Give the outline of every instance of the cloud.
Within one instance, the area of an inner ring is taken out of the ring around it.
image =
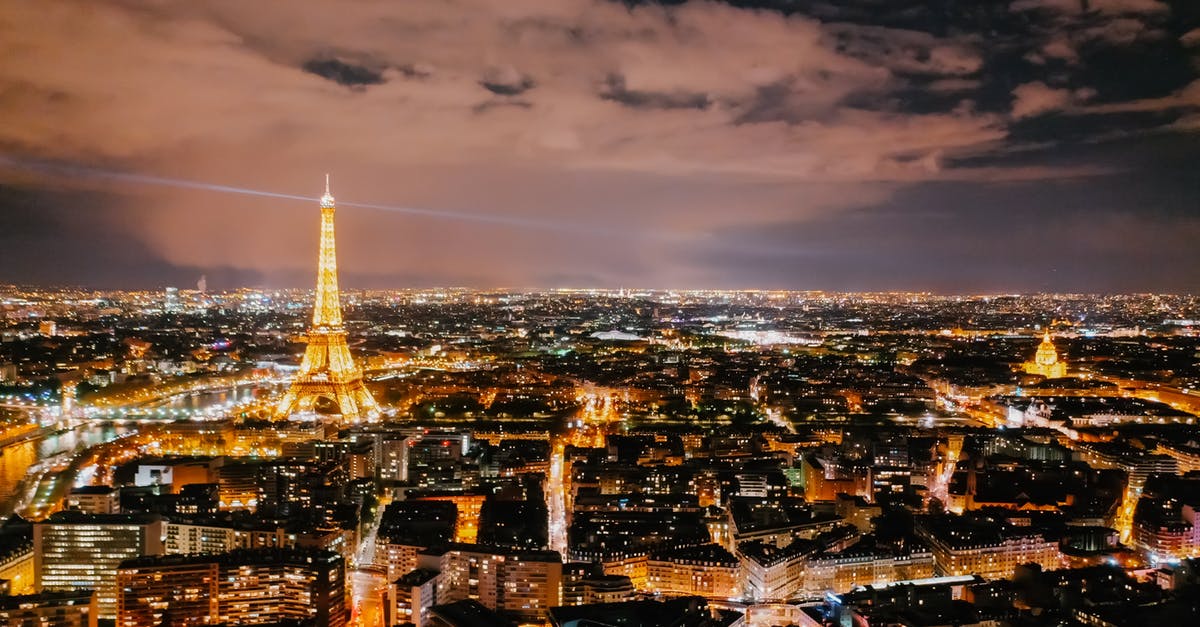
[[[320,58],[307,61],[302,66],[305,71],[330,80],[344,86],[357,87],[380,84],[384,81],[382,74],[365,66],[350,64],[335,58]]]
[[[1071,94],[1070,90],[1052,88],[1041,82],[1032,82],[1021,85],[1014,89],[1011,113],[1014,118],[1023,118],[1063,109],[1071,102]]]
[[[489,68],[479,84],[492,93],[503,96],[513,96],[521,94],[533,88],[537,84],[532,78],[521,73],[511,66],[506,66],[499,68]]]
[[[1046,17],[1047,22],[1036,27],[1049,35],[1042,47],[1029,55],[1029,60],[1041,64],[1047,59],[1054,59],[1073,64],[1080,60],[1081,47],[1103,46],[1125,48],[1141,43],[1161,41],[1169,36],[1169,30],[1162,27],[1171,14],[1169,6],[1155,0],[1019,0],[1010,5],[1011,10],[1028,18],[1031,11]]]
[[[631,90],[626,87],[624,76],[616,75],[610,75],[605,81],[599,94],[602,99],[609,100],[634,108],[671,109],[706,109],[712,104],[708,95],[704,93],[692,93],[680,91],[672,92],[659,92]]]
[[[725,238],[696,245],[687,258],[716,285],[743,286],[751,275],[757,286],[841,290],[893,290],[895,285],[948,293],[977,293],[1015,291],[1193,291],[1200,288],[1196,272],[1200,259],[1188,242],[1200,235],[1200,220],[1189,207],[1192,200],[1164,183],[1174,177],[1187,176],[1199,145],[1162,137],[1154,142],[1122,141],[1054,151],[1056,159],[1071,161],[1084,154],[1128,152],[1162,166],[1151,172],[1118,172],[1106,177],[1063,178],[1048,186],[1034,180],[987,184],[941,181],[911,185],[879,205],[869,204],[807,220],[789,220],[730,229]],[[1136,197],[1147,204],[1131,202]]]
[[[533,107],[532,103],[524,100],[508,99],[492,99],[475,105],[472,110],[476,113],[482,114],[495,109],[509,107],[513,107],[521,109],[529,109]]]
[[[973,79],[948,78],[931,81],[926,87],[931,91],[936,92],[949,92],[970,91],[979,89],[983,83],[979,80]]]
[[[982,69],[983,59],[974,38],[946,39],[918,31],[853,24],[833,24],[826,27],[828,35],[839,52],[900,74],[948,76],[968,76]]]
[[[435,70],[432,66],[424,63],[418,63],[414,64],[401,64],[395,68],[403,77],[411,79],[426,79],[433,75]]]
[[[97,4],[98,24],[87,27],[70,2],[55,0],[44,10],[14,11],[13,25],[30,25],[7,40],[24,63],[0,71],[0,82],[18,80],[77,98],[75,124],[51,142],[33,135],[44,112],[32,104],[4,112],[25,131],[0,131],[0,140],[35,145],[49,157],[108,156],[153,164],[187,146],[184,161],[201,154],[223,154],[228,144],[285,145],[292,155],[327,155],[328,138],[353,139],[357,157],[403,168],[426,162],[464,163],[514,159],[543,166],[594,169],[655,168],[664,175],[701,171],[797,178],[852,172],[863,178],[929,177],[935,171],[895,166],[909,154],[926,150],[954,151],[968,146],[943,134],[947,145],[860,143],[855,153],[814,154],[813,145],[857,142],[858,128],[838,126],[837,121],[860,118],[840,102],[853,93],[879,93],[900,85],[902,72],[960,77],[981,67],[972,45],[906,30],[828,28],[811,19],[700,2],[676,7],[640,6],[629,9],[613,3],[569,0],[560,3],[414,0],[403,8],[385,4],[347,12],[321,4],[200,2],[178,9],[124,10],[120,4]],[[885,132],[895,125],[898,139],[915,140],[923,135],[906,130],[931,118],[892,111],[871,122]],[[287,70],[297,66],[342,85],[372,87],[350,99]],[[116,82],[88,50],[106,49],[129,70]],[[955,124],[986,129],[995,121],[966,111],[955,115]],[[63,58],[55,40],[69,33],[85,33]],[[504,106],[479,99],[479,87],[498,98],[521,97],[520,103]],[[759,136],[779,137],[770,124],[804,125],[764,145]],[[47,73],[31,69],[53,58],[63,71]],[[403,142],[392,141],[387,131],[402,125]],[[391,74],[417,80],[386,81]],[[205,93],[189,94],[200,83]]]
[[[1098,17],[1039,10],[997,21],[998,36],[953,12],[926,25],[894,15],[872,22],[874,2],[849,2],[857,20],[736,7],[720,2],[628,3],[593,0],[416,0],[339,4],[277,0],[197,0],[186,3],[136,3],[123,0],[46,0],[9,6],[0,25],[0,149],[12,156],[295,193],[319,193],[319,175],[331,170],[339,199],[566,224],[568,230],[528,233],[491,221],[439,220],[410,213],[347,209],[339,219],[358,244],[343,260],[345,270],[364,278],[376,270],[410,277],[409,267],[436,267],[442,276],[516,285],[555,267],[564,276],[682,278],[677,249],[733,226],[813,219],[867,202],[884,203],[904,187],[938,181],[1032,181],[1107,170],[1112,164],[977,164],[976,159],[1025,149],[1046,137],[1012,141],[1013,128],[1028,130],[1043,112],[1081,115],[1095,105],[1154,107],[1183,85],[1175,73],[1149,89],[1116,95],[1084,73],[1106,71],[1089,36],[1148,42],[1171,14],[1104,7]],[[104,190],[142,213],[123,227],[156,259],[179,269],[231,264],[260,269],[269,276],[304,276],[314,235],[306,205],[104,185]],[[1029,50],[1062,62],[1034,68],[1019,59]],[[56,177],[35,182],[44,187],[88,184]],[[1189,122],[1171,117],[1155,129],[1166,132]],[[1100,26],[1114,30],[1086,36],[1082,30]]]
[[[1102,22],[1083,28],[1080,32],[1082,39],[1088,41],[1101,42],[1111,46],[1125,47],[1130,46],[1140,41],[1151,41],[1164,39],[1167,35],[1165,31],[1151,26],[1144,21],[1133,17],[1123,17]]]
[[[1079,55],[1077,51],[1070,42],[1062,38],[1056,38],[1048,41],[1042,45],[1039,52],[1043,58],[1060,60],[1069,63],[1074,63],[1079,61]]]
[[[1157,0],[1087,0],[1086,7],[1091,11],[1110,14],[1164,14],[1170,12],[1170,7],[1166,4]]]
[[[1196,131],[1200,130],[1200,113],[1194,113],[1182,116],[1172,124],[1172,128],[1182,131]]]
[[[1163,14],[1171,12],[1169,6],[1156,0],[1016,0],[1010,4],[1010,10],[1014,12],[1043,11],[1070,14],[1096,13],[1104,15],[1122,15]]]
[[[1165,96],[1120,102],[1100,103],[1084,108],[1085,113],[1096,114],[1136,113],[1143,112],[1159,112],[1173,110],[1193,110],[1193,113],[1200,112],[1200,78],[1191,83]]]

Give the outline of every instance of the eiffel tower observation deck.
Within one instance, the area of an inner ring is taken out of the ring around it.
[[[344,421],[349,422],[375,421],[379,417],[379,406],[364,385],[361,370],[355,365],[347,343],[347,334],[343,325],[338,286],[334,223],[335,201],[329,190],[329,179],[327,174],[325,192],[320,200],[321,214],[321,232],[316,292],[312,321],[306,338],[307,347],[297,375],[288,391],[276,407],[276,418],[285,418],[298,413],[313,411],[318,401],[325,399],[336,405]]]

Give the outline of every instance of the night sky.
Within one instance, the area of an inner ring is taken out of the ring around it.
[[[0,0],[0,282],[114,288],[191,287],[203,273],[211,289],[310,286],[314,281],[319,213],[316,202],[163,184],[167,178],[316,198],[329,171],[337,199],[341,284],[350,288],[446,286],[736,288],[977,292],[1200,292],[1200,2],[1193,0],[867,0],[720,2],[622,2],[579,0],[364,0],[337,2],[275,0]]]

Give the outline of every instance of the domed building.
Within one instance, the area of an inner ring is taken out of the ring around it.
[[[1059,360],[1057,350],[1052,342],[1049,330],[1047,329],[1032,361],[1023,362],[1022,369],[1027,373],[1041,375],[1047,378],[1058,378],[1065,377],[1067,372],[1067,362]]]

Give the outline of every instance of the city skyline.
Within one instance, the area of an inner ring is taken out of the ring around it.
[[[243,625],[314,627],[1130,627],[1195,624],[1200,613],[1200,90],[1200,0],[192,0],[0,0],[0,624],[64,627]]]
[[[1073,616],[1090,624],[1128,613],[1194,616],[1200,596],[1200,447],[1195,426],[1200,410],[1200,295],[942,297],[920,294],[446,290],[342,293],[337,281],[333,195],[320,201],[319,290],[289,292],[166,290],[110,293],[0,287],[0,509],[10,515],[0,527],[0,620],[42,619],[51,625],[263,624],[290,617],[329,627],[569,626],[581,617],[642,627],[782,627],[877,623],[918,609],[916,625],[1056,625]],[[1085,596],[1048,594],[1066,585]]]
[[[473,2],[375,3],[345,13],[316,3],[193,3],[186,7],[58,2],[6,8],[0,113],[10,122],[0,134],[0,283],[148,289],[191,285],[204,274],[212,290],[311,286],[311,205],[328,170],[342,201],[343,283],[347,289],[430,287],[761,289],[967,293],[1199,292],[1200,187],[1192,165],[1200,153],[1200,9],[1180,0],[1022,0],[933,9],[923,4],[735,2]],[[221,192],[217,187],[261,190],[295,199]]]

